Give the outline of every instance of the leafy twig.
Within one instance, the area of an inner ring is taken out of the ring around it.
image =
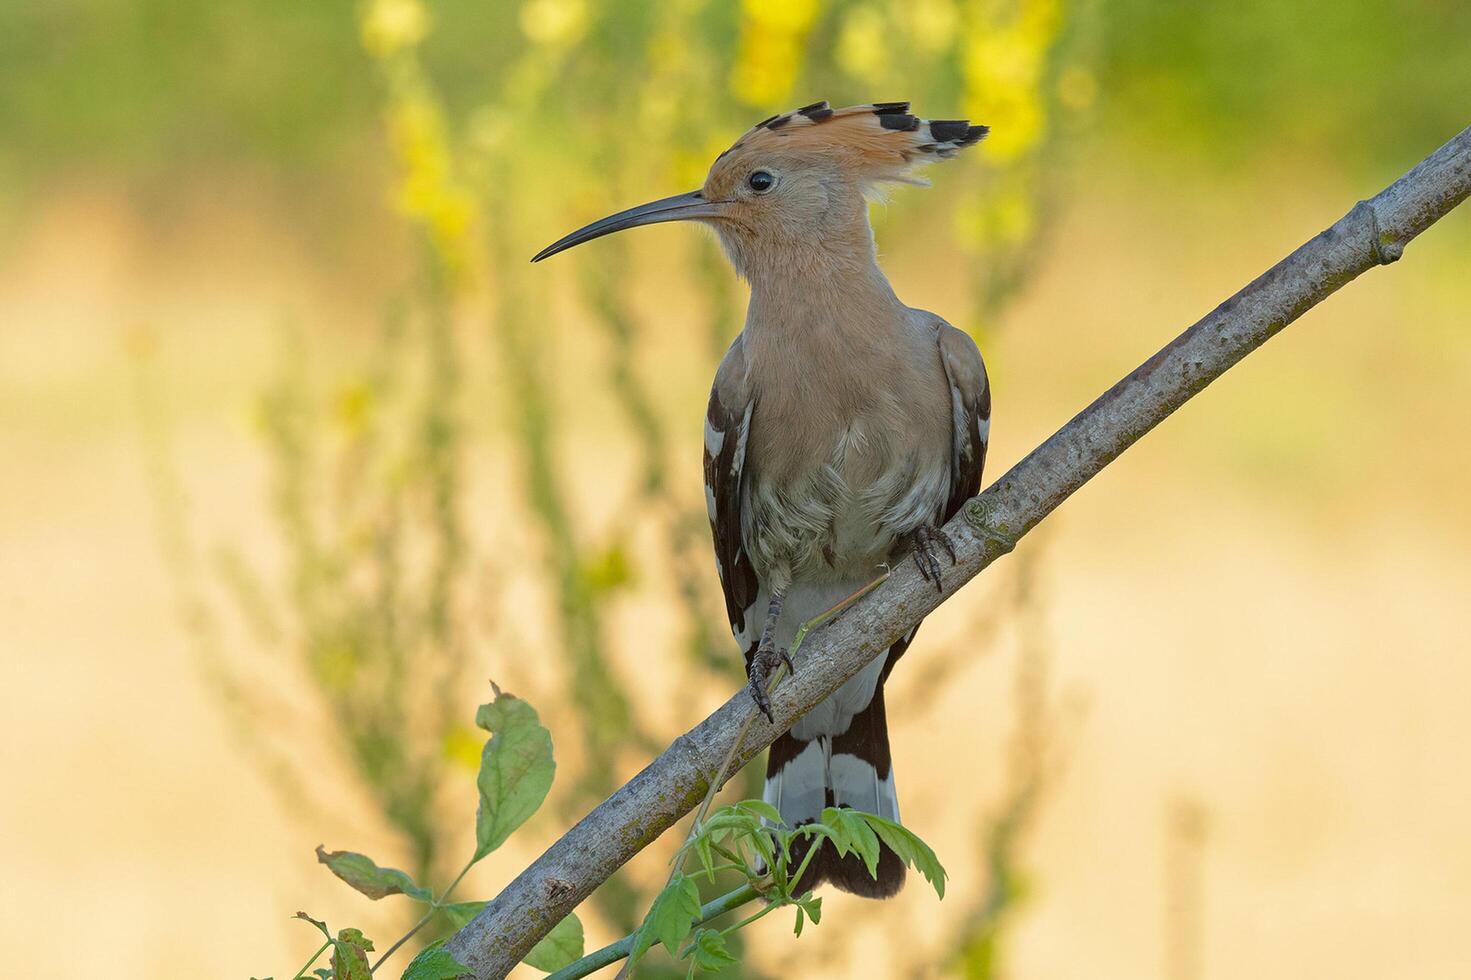
[[[361,894],[375,900],[401,894],[427,906],[422,917],[369,967],[365,954],[374,948],[358,929],[343,929],[335,940],[324,923],[300,912],[297,916],[319,928],[327,942],[292,979],[299,980],[329,946],[335,950],[332,971],[335,980],[363,980],[378,970],[399,949],[422,930],[436,914],[445,913],[454,925],[461,925],[479,911],[484,902],[450,903],[450,898],[473,865],[496,849],[540,807],[550,788],[555,768],[550,735],[528,703],[502,692],[492,682],[495,698],[477,710],[476,724],[491,734],[484,748],[477,783],[480,792],[476,824],[476,849],[453,880],[438,897],[400,869],[382,867],[364,854],[317,848],[317,860]],[[582,954],[582,929],[574,916],[568,915],[543,942],[528,952],[526,961],[551,972]],[[468,972],[449,952],[433,944],[411,963],[405,976],[442,979]]]
[[[832,846],[840,857],[855,853],[872,876],[877,877],[880,855],[885,847],[904,863],[921,871],[943,898],[945,873],[931,849],[902,826],[877,816],[845,808],[826,808],[817,820],[791,830],[783,825],[778,810],[761,800],[748,800],[715,809],[676,855],[674,872],[668,885],[654,901],[637,932],[582,959],[554,975],[556,980],[573,980],[627,956],[624,972],[629,974],[648,950],[661,943],[674,958],[689,960],[688,976],[719,969],[739,961],[725,942],[726,937],[783,907],[797,907],[794,930],[799,937],[807,919],[816,924],[821,919],[821,899],[802,889],[805,873],[821,847]],[[713,882],[716,871],[727,866],[713,863],[717,852],[747,877],[747,885],[701,906],[697,878],[703,875]],[[757,897],[764,899],[763,907],[738,922],[721,929],[701,929],[704,923]],[[793,871],[793,846],[801,839],[808,842]],[[693,854],[700,866],[687,874],[683,868]]]
[[[370,972],[376,972],[390,956],[407,942],[425,926],[443,907],[475,862],[474,857],[464,865],[456,877],[440,896],[434,899],[429,905],[428,909],[415,925],[387,949],[372,967]]]
[[[548,976],[545,980],[576,980],[627,957],[632,948],[638,933],[634,933],[591,953]],[[748,883],[703,905],[695,925],[702,925],[759,897],[760,893],[754,886]]]

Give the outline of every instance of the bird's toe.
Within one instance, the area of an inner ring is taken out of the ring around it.
[[[750,692],[757,706],[770,722],[774,722],[769,696],[769,689],[775,673],[780,666],[785,666],[789,673],[795,671],[787,649],[763,643],[752,658],[748,671]]]

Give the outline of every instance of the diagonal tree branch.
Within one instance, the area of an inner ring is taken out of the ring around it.
[[[748,719],[745,737],[734,753],[733,773],[985,567],[1012,550],[1018,540],[1132,444],[1236,363],[1326,297],[1372,267],[1398,260],[1405,245],[1471,194],[1471,128],[1467,128],[1370,201],[1360,202],[1346,215],[1204,317],[1090,405],[970,503],[946,528],[956,546],[957,560],[938,593],[906,561],[885,584],[808,639],[796,673],[771,694],[775,725],[758,716],[746,691],[739,692],[702,723],[680,737],[652,763],[568,831],[451,940],[448,949],[481,980],[504,977],[543,935],[622,865],[700,803]]]

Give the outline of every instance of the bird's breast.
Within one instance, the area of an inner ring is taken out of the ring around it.
[[[747,548],[759,569],[785,567],[795,579],[842,579],[870,577],[891,555],[901,539],[921,524],[935,519],[947,496],[949,458],[937,439],[896,431],[873,413],[863,413],[825,430],[808,425],[794,442],[802,443],[801,453],[780,461],[785,464],[766,468],[753,458],[744,512],[749,518],[743,527]]]
[[[742,534],[757,572],[785,568],[795,580],[871,578],[876,567],[890,559],[898,539],[937,516],[947,498],[951,439],[951,401],[932,331],[909,320],[908,314],[850,305],[783,323],[748,323],[744,346],[754,404],[743,487]]]

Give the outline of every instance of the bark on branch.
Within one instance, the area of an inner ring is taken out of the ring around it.
[[[906,561],[886,583],[832,623],[807,637],[795,674],[770,695],[776,725],[756,715],[734,755],[733,773],[985,567],[1013,549],[1017,541],[1105,466],[1212,381],[1327,296],[1372,267],[1398,260],[1406,244],[1471,194],[1471,130],[1467,128],[1370,201],[1361,201],[1346,215],[1205,316],[1090,405],[966,506],[946,528],[957,548],[956,567],[946,571],[941,595]],[[622,865],[700,803],[747,718],[756,712],[744,689],[703,722],[680,737],[652,763],[568,831],[451,940],[448,949],[481,980],[504,977],[544,934]]]

